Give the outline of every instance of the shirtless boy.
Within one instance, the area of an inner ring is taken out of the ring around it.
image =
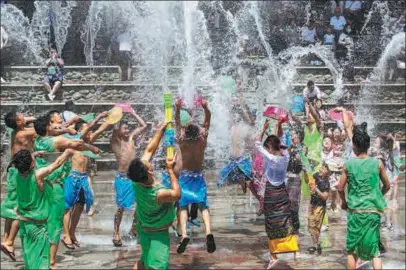
[[[202,104],[205,114],[204,122],[201,128],[194,124],[190,123],[183,128],[180,121],[180,111],[182,102],[179,99],[176,104],[175,122],[176,126],[176,135],[182,158],[182,170],[179,175],[179,184],[182,190],[182,194],[178,204],[180,208],[180,224],[182,237],[177,249],[177,253],[182,254],[185,250],[190,239],[187,235],[186,227],[188,218],[187,208],[189,204],[198,203],[206,229],[207,252],[211,253],[215,251],[216,247],[213,236],[210,229],[210,217],[207,202],[207,190],[205,180],[203,176],[203,167],[204,155],[207,144],[208,132],[210,125],[211,113],[208,107],[207,101],[203,101]]]
[[[111,139],[111,147],[116,157],[118,164],[118,171],[115,178],[114,185],[116,192],[116,201],[118,208],[114,220],[114,229],[113,244],[117,247],[122,246],[122,244],[119,230],[124,210],[130,210],[135,201],[134,189],[132,181],[127,177],[127,173],[130,162],[135,158],[137,149],[135,144],[137,136],[141,136],[146,131],[147,127],[146,123],[133,111],[131,114],[141,126],[130,132],[128,125],[124,120],[115,125]],[[135,222],[133,222],[131,233],[136,235]]]
[[[88,167],[90,158],[80,151],[75,151],[72,160],[72,169],[64,184],[65,211],[63,223],[64,228],[64,236],[62,241],[68,249],[75,249],[75,246],[80,248],[80,243],[76,240],[75,232],[82,212],[86,203],[86,212],[89,212],[90,208],[93,204],[93,194],[89,184]],[[94,143],[97,139],[111,124],[104,122],[95,132],[90,131],[102,118],[107,117],[108,112],[104,112],[99,115],[89,124],[82,120],[77,121],[75,125],[75,130],[79,133],[75,136],[90,144]]]

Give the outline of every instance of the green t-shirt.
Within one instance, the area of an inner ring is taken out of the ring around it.
[[[136,210],[139,224],[144,228],[150,228],[157,229],[163,227],[172,223],[175,219],[175,209],[173,203],[168,203],[158,204],[157,199],[157,192],[162,189],[166,188],[161,184],[156,185],[151,187],[146,187],[141,185],[137,183],[134,183],[134,187],[137,206],[136,205]]]
[[[379,166],[379,162],[376,158],[368,157],[370,158],[360,159],[357,158],[346,161],[345,165],[348,172],[348,208],[352,210],[372,210],[383,211],[387,206],[380,188]]]
[[[316,126],[312,132],[310,132],[309,126],[306,126],[304,130],[304,138],[303,142],[304,144],[308,149],[307,157],[309,160],[313,160],[319,162],[317,163],[321,163],[322,159],[322,136]]]
[[[21,216],[32,219],[41,221],[47,219],[49,215],[50,209],[50,204],[52,200],[53,196],[52,191],[52,187],[48,184],[44,182],[44,191],[40,190],[37,185],[35,176],[35,172],[33,169],[26,178],[19,173],[16,174],[17,192],[17,200],[18,214]]]
[[[45,179],[52,182],[58,182],[62,184],[63,184],[64,179],[69,175],[71,168],[71,163],[70,161],[66,161],[63,165],[54,171],[49,175]],[[48,152],[50,153],[55,152],[54,142],[53,141],[53,137],[42,137],[38,136],[34,141],[34,151],[43,151]],[[36,160],[36,164],[35,169],[38,169],[44,167],[49,166],[50,164],[47,160],[41,157],[37,157]]]

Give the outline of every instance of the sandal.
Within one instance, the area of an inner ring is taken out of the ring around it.
[[[311,247],[307,249],[307,252],[310,254],[314,254],[317,250],[317,248],[315,247]]]
[[[5,245],[2,244],[1,247],[1,251],[6,255],[13,261],[16,261],[15,253],[8,250]]]
[[[75,246],[79,248],[80,246],[80,242],[76,240],[74,240],[72,241]]]
[[[186,236],[187,237],[184,237],[178,245],[177,249],[177,253],[180,254],[184,253],[184,250],[185,252],[187,246],[190,241],[190,238]]]
[[[121,247],[122,246],[122,242],[120,238],[119,240],[113,239],[112,241],[115,247]]]
[[[279,259],[274,260],[272,259],[271,259],[268,264],[267,270],[272,268],[278,263]]]
[[[66,248],[71,250],[75,249],[75,245],[73,243],[71,244],[66,243],[64,238],[63,240],[62,238],[61,242],[65,245]]]
[[[207,252],[209,253],[213,253],[216,249],[216,245],[214,240],[214,236],[212,234],[208,234],[206,237]]]

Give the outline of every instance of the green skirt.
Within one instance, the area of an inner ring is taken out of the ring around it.
[[[362,260],[366,261],[371,260],[375,257],[379,257],[379,247],[380,225],[380,215],[376,213],[348,213],[347,230],[347,252],[350,254],[354,254]]]
[[[16,178],[15,176],[18,172],[18,170],[12,167],[13,168],[10,168],[7,174],[7,189],[6,187],[7,194],[1,204],[1,217],[11,219],[17,219],[15,208],[17,207],[17,201]]]
[[[64,193],[63,186],[58,183],[53,183],[53,201],[51,206],[50,213],[47,223],[47,231],[51,244],[58,244],[60,240],[60,237],[63,227],[64,206],[65,203],[64,198]]]
[[[36,224],[20,220],[19,222],[21,243],[22,243],[22,250],[25,267],[25,269],[50,269],[50,245],[46,230],[46,224]]]

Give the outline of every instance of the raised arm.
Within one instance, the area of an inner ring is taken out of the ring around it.
[[[157,148],[158,148],[160,141],[169,122],[163,122],[157,130],[154,136],[144,151],[144,153],[142,157],[142,160],[147,160],[149,163],[155,153]]]
[[[180,188],[177,177],[176,176],[174,172],[174,168],[177,154],[175,153],[174,157],[171,159],[167,159],[167,171],[169,175],[171,183],[171,188],[169,189],[163,189],[157,192],[157,200],[158,204],[169,203],[173,203],[177,202],[180,198],[181,194]]]
[[[62,136],[59,136],[54,139],[54,143],[55,149],[62,150],[69,149],[69,148],[74,150],[81,151],[85,151],[89,150],[95,154],[99,154],[100,153],[100,149],[92,145],[86,143],[85,144],[83,140],[75,139],[69,139]]]
[[[315,120],[316,124],[316,127],[319,129],[321,126],[321,122],[317,112],[313,106],[310,102],[308,102],[309,110],[310,113]]]
[[[276,128],[275,126],[276,130],[276,135],[279,139],[280,138],[283,136],[283,132],[282,123],[283,122],[279,121],[275,124]]]
[[[346,134],[349,139],[352,140],[353,135],[352,128],[352,121],[348,116],[347,110],[345,108],[341,107],[337,107],[336,109],[335,107],[335,111],[340,112],[343,114],[343,123]]]
[[[342,170],[342,174],[339,182],[337,186],[337,189],[342,202],[342,206],[340,207],[344,210],[348,210],[346,209],[348,208],[345,194],[345,187],[347,183],[348,179],[348,173],[346,168],[345,168]]]
[[[81,139],[85,138],[90,131],[91,130],[92,130],[95,125],[103,118],[107,117],[109,112],[108,111],[104,111],[106,112],[103,112],[96,117],[82,130],[81,135]],[[111,125],[107,124],[109,123],[103,123],[103,125],[106,124],[105,127],[106,128]]]
[[[204,121],[202,125],[206,132],[209,130],[210,126],[211,116],[211,112],[208,108],[208,104],[206,100],[203,100],[202,102],[202,106],[204,110],[205,116]]]
[[[63,154],[58,157],[53,163],[46,167],[44,167],[40,169],[35,172],[36,179],[36,183],[37,183],[39,189],[42,191],[44,190],[44,179],[50,174],[58,168],[70,157],[74,154],[74,150],[70,149],[66,149]]]
[[[379,160],[379,175],[380,179],[383,184],[382,188],[381,190],[383,195],[384,195],[389,191],[390,187],[390,182],[388,178],[382,161]]]
[[[136,114],[134,110],[131,113],[131,114],[136,120],[139,124],[140,126],[134,130],[131,134],[131,138],[133,139],[134,137],[138,136],[146,131],[147,127],[147,125],[143,119],[137,114]]]
[[[37,118],[30,116],[26,116],[28,117],[24,117],[24,120],[26,124],[31,123],[37,120],[35,119]]]

